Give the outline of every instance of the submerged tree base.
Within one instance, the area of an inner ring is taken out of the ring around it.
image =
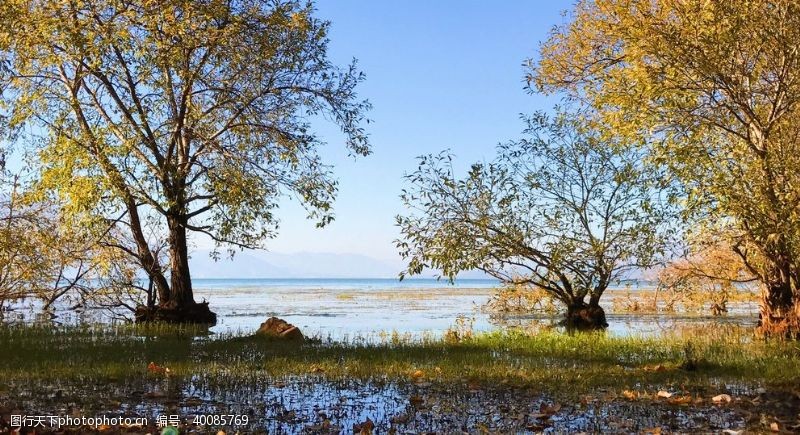
[[[773,315],[761,313],[759,316],[758,328],[758,332],[767,337],[783,338],[793,340],[800,340],[800,307],[795,306],[784,315]]]
[[[569,329],[580,330],[600,330],[608,327],[604,310],[601,306],[584,305],[572,306],[568,307],[565,317],[561,324]]]
[[[137,307],[135,314],[135,319],[137,323],[157,322],[207,324],[214,325],[217,321],[217,315],[209,309],[208,302],[202,302],[184,306],[176,307],[172,307],[156,306],[152,307],[142,306]]]

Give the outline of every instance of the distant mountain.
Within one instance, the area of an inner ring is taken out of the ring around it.
[[[224,255],[218,262],[209,257],[209,251],[202,250],[193,252],[190,263],[193,278],[389,278],[397,276],[402,267],[399,263],[395,265],[361,254],[300,252],[291,254],[260,251],[238,252],[232,260]]]
[[[280,253],[264,251],[253,251],[237,252],[232,260],[223,254],[218,262],[209,257],[210,250],[198,250],[191,255],[190,262],[192,278],[361,278],[396,278],[403,267],[401,260],[393,261],[386,261],[360,254],[344,253],[324,253],[314,252]],[[489,278],[481,271],[470,271],[459,274],[460,279],[476,279]],[[436,273],[426,272],[420,278],[434,278]]]
[[[192,278],[258,278],[281,277],[290,277],[289,271],[269,263],[251,254],[243,252],[238,252],[232,260],[223,254],[219,261],[216,261],[209,256],[210,251],[205,250],[194,252],[190,259],[190,267]]]

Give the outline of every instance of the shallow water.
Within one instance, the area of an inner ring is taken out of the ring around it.
[[[535,328],[555,326],[559,319],[558,315],[492,315],[482,309],[499,283],[492,280],[460,280],[455,285],[435,280],[343,279],[195,279],[195,299],[206,300],[218,315],[218,323],[210,330],[214,333],[249,333],[256,330],[265,319],[271,316],[278,316],[300,327],[305,335],[336,341],[380,341],[393,334],[418,338],[425,336],[436,337],[455,325],[458,319],[476,332],[508,327]],[[723,324],[754,326],[757,321],[758,307],[754,304],[732,305],[728,315],[719,317],[673,314],[613,314],[611,304],[614,294],[643,291],[635,285],[610,289],[605,300],[609,335],[656,335],[682,326],[693,327]],[[56,321],[66,323],[103,320],[106,314],[90,311],[77,313],[63,309],[57,312]],[[6,313],[6,321],[31,321],[34,317],[35,306]]]
[[[48,402],[39,395],[19,395],[13,400],[0,396],[0,403],[7,403],[7,413],[19,409],[47,415],[69,414],[78,411],[92,415],[119,415],[147,417],[151,425],[159,415],[179,415],[183,432],[213,432],[219,429],[261,433],[350,433],[354,426],[371,420],[377,433],[386,433],[392,429],[401,433],[412,433],[436,431],[450,433],[459,430],[472,433],[482,431],[507,433],[514,432],[574,433],[583,431],[597,433],[647,433],[657,427],[669,431],[718,431],[745,427],[749,413],[740,407],[721,407],[706,403],[689,408],[646,400],[634,402],[601,396],[587,396],[577,403],[560,403],[538,391],[507,386],[501,389],[472,389],[457,385],[448,387],[425,384],[400,384],[381,382],[333,382],[314,377],[291,378],[282,380],[263,379],[221,389],[199,377],[187,383],[172,380],[149,381],[112,388],[50,386],[49,391],[59,390],[59,399]],[[246,416],[246,423],[237,425],[193,425],[197,415]],[[94,403],[86,403],[78,396],[93,395]]]
[[[295,282],[283,283],[261,283],[256,281],[233,287],[215,284],[211,279],[196,287],[196,298],[208,300],[220,319],[213,332],[245,332],[255,330],[267,317],[278,316],[300,327],[304,334],[337,341],[350,339],[381,340],[387,332],[415,337],[440,335],[460,319],[476,331],[488,331],[500,328],[515,327],[523,328],[555,326],[561,318],[557,315],[537,314],[496,316],[481,309],[491,297],[498,283],[487,280],[474,280],[462,282],[455,286],[433,281],[417,281],[363,280],[359,283],[321,281],[317,286]],[[729,314],[721,317],[673,314],[613,314],[611,304],[614,292],[643,291],[635,287],[610,289],[604,307],[608,313],[609,334],[622,336],[634,334],[655,335],[670,331],[680,326],[699,327],[709,324],[730,324],[753,326],[757,323],[758,306],[752,304],[731,305]]]

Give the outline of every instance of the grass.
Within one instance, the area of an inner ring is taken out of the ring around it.
[[[372,417],[380,434],[399,430],[451,432],[457,426],[468,432],[536,432],[548,427],[561,432],[652,432],[654,421],[668,431],[711,431],[746,427],[759,431],[776,422],[788,428],[797,412],[792,390],[800,379],[800,346],[795,342],[757,340],[749,330],[738,327],[680,331],[662,337],[611,337],[601,333],[569,335],[548,331],[531,334],[515,331],[473,334],[464,321],[455,333],[414,338],[394,333],[378,334],[382,341],[375,343],[358,336],[346,344],[313,340],[300,344],[239,335],[209,337],[202,328],[165,325],[25,326],[0,326],[0,423],[10,413],[91,415],[132,413],[151,417],[150,425],[141,433],[156,431],[152,423],[157,415],[182,414],[187,425],[198,414],[231,414],[252,416],[248,427],[213,428],[258,433],[343,433]],[[739,397],[729,406],[715,406],[710,397],[724,392]],[[664,390],[674,394],[672,401],[660,400],[655,393]],[[676,407],[689,414],[685,420],[673,419]],[[760,401],[761,388],[775,394]],[[767,415],[752,422],[747,415]],[[84,433],[88,428],[75,428],[73,433]]]
[[[464,340],[389,338],[378,344],[358,344],[310,342],[300,345],[234,335],[210,339],[202,337],[202,329],[164,325],[134,326],[127,325],[74,327],[8,326],[0,328],[0,388],[13,390],[14,384],[44,381],[75,382],[97,381],[115,382],[148,376],[147,364],[151,362],[170,369],[170,377],[181,379],[199,375],[210,382],[257,376],[274,379],[295,376],[317,376],[332,380],[346,379],[430,382],[442,384],[530,387],[557,394],[577,394],[595,389],[648,387],[659,388],[673,384],[700,388],[727,383],[749,386],[772,385],[789,385],[800,380],[800,346],[795,342],[766,342],[755,338],[745,329],[735,327],[721,328],[695,335],[690,331],[662,337],[610,337],[599,333],[567,335],[555,332],[544,332],[531,335],[515,332],[499,332],[474,335]],[[697,370],[685,370],[687,360],[691,360]]]

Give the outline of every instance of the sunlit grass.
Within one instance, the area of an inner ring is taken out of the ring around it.
[[[332,380],[347,379],[428,382],[445,384],[532,387],[552,393],[582,392],[588,389],[667,385],[673,383],[701,387],[730,381],[745,386],[788,384],[800,380],[800,348],[796,342],[764,341],[754,338],[747,328],[732,327],[681,332],[659,337],[611,337],[601,333],[583,334],[500,332],[477,334],[459,341],[429,337],[415,338],[394,334],[384,334],[382,342],[370,344],[354,339],[349,343],[327,343],[317,340],[300,345],[232,334],[212,339],[205,337],[202,328],[170,325],[98,326],[77,327],[12,326],[0,328],[0,385],[32,381],[84,382],[88,380],[111,381],[162,375],[147,372],[149,362],[171,369],[168,376],[181,379],[199,375],[209,382],[251,379],[275,379],[293,376],[316,376]],[[696,369],[686,370],[689,359]]]

